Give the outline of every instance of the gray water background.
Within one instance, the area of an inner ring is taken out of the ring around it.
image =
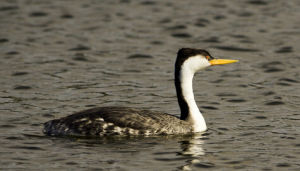
[[[164,1],[104,0],[52,0],[1,0],[0,7],[0,170],[147,170],[300,170],[300,144],[299,140],[300,128],[300,68],[300,39],[300,1],[294,0],[285,1],[245,0],[221,1],[217,0],[195,1],[168,0]],[[179,111],[173,81],[173,71],[177,50],[183,47],[202,48],[210,51],[213,56],[220,58],[239,59],[239,63],[229,65],[212,67],[196,74],[194,81],[195,98],[206,119],[209,130],[204,135],[160,137],[112,138],[88,139],[48,137],[42,134],[42,123],[52,119],[62,117],[75,112],[97,106],[127,106],[162,111],[179,116]]]

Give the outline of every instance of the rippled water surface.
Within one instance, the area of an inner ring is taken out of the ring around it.
[[[1,170],[33,169],[44,170],[48,169],[147,170],[198,170],[202,169],[221,170],[300,170],[300,85],[300,58],[299,54],[300,46],[300,2],[296,0],[285,1],[249,0],[220,1],[216,0],[196,1],[166,0],[168,1],[98,0],[54,0],[1,0],[0,5],[0,127],[0,166]],[[177,50],[182,47],[203,48],[209,50],[213,56],[221,58],[239,59],[239,63],[224,66],[212,67],[196,75],[194,81],[195,96],[199,107],[206,119],[209,130],[203,135],[184,136],[86,139],[47,137],[42,134],[42,123],[82,110],[97,106],[118,105],[136,107],[167,112],[178,116],[179,112],[173,82],[173,67]]]

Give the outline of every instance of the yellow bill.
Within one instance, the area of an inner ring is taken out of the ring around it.
[[[234,60],[224,59],[213,59],[209,61],[211,65],[220,65],[233,63],[238,62],[238,60]]]

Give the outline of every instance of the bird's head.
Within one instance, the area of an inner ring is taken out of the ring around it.
[[[209,54],[206,50],[199,49],[183,48],[178,51],[177,58],[175,65],[176,69],[180,70],[184,68],[189,70],[194,73],[209,66],[217,65],[221,65],[226,64],[237,62],[239,60],[221,59],[216,59]]]

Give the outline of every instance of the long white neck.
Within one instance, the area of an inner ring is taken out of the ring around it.
[[[187,103],[188,110],[188,114],[185,120],[189,122],[193,125],[194,131],[195,132],[201,132],[207,130],[206,122],[205,121],[203,116],[197,106],[196,102],[194,98],[193,87],[192,80],[193,82],[193,77],[196,71],[196,70],[191,69],[191,67],[184,64],[181,68],[179,77],[180,83],[180,87],[182,92],[182,96],[183,100]]]

